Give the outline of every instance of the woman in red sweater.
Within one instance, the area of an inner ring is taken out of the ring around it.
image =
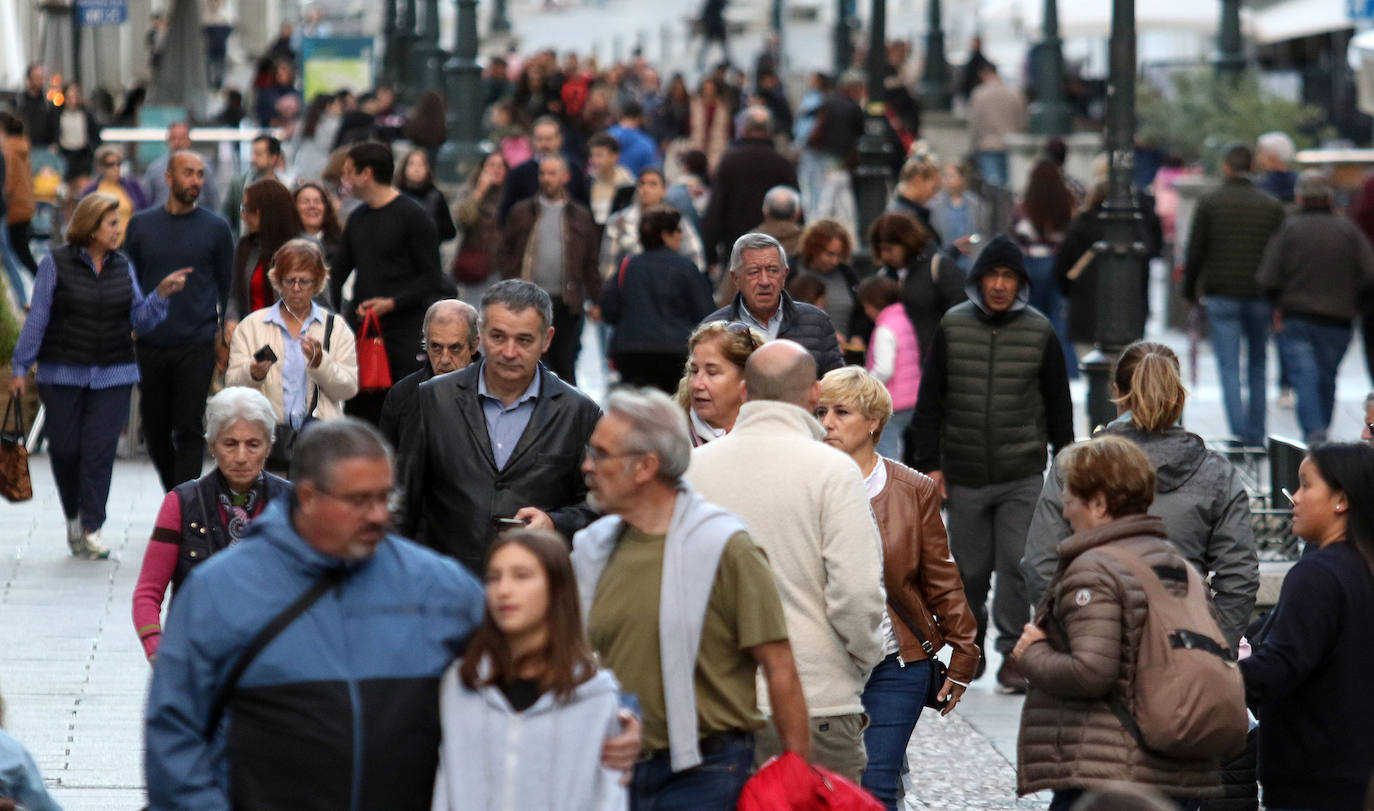
[[[211,398],[206,405],[206,437],[217,466],[201,478],[181,484],[166,495],[157,517],[133,596],[133,621],[149,661],[155,659],[162,630],[160,623],[162,605],[170,584],[173,594],[193,568],[217,552],[236,543],[269,502],[290,494],[290,482],[262,470],[274,440],[276,418],[272,405],[262,393],[246,387],[228,387]]]

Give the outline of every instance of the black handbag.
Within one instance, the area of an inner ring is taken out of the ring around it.
[[[299,429],[294,428],[289,422],[281,422],[276,425],[274,441],[266,462],[270,469],[283,470],[289,468],[295,444],[300,432],[317,419],[313,416],[318,403],[320,388],[316,385],[305,417]],[[328,353],[336,315],[330,313],[326,325],[322,351]]]
[[[938,710],[943,710],[949,703],[948,697],[943,701],[938,698],[940,692],[947,678],[948,669],[944,662],[936,657],[934,647],[925,636],[918,623],[912,622],[899,611],[894,604],[889,601],[888,606],[898,613],[896,620],[902,622],[917,638],[922,648],[925,652],[931,664],[931,675],[923,705],[927,707]]]

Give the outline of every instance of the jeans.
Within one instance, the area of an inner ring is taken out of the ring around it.
[[[1008,166],[1008,157],[1006,151],[976,151],[974,155],[979,172],[985,184],[993,187],[1002,188],[1007,188],[1009,171]]]
[[[903,437],[914,416],[914,406],[894,412],[885,427],[876,446],[877,453],[886,458],[900,461],[903,457]]]
[[[1325,442],[1334,408],[1338,368],[1349,345],[1352,331],[1350,324],[1338,325],[1297,316],[1284,317],[1282,331],[1277,334],[1276,339],[1281,357],[1285,360],[1297,399],[1297,417],[1307,443]]]
[[[1049,811],[1069,811],[1086,792],[1082,789],[1064,789],[1054,791],[1052,801],[1049,807]],[[1197,811],[1200,807],[1200,801],[1195,799],[1175,798],[1165,798],[1172,801],[1180,811]],[[1275,809],[1269,809],[1269,811],[1275,811]]]
[[[1211,296],[1207,296],[1204,302],[1209,323],[1223,391],[1223,398],[1231,433],[1249,445],[1259,446],[1264,444],[1267,400],[1265,379],[1267,343],[1272,316],[1271,306],[1267,300]],[[1246,342],[1247,377],[1249,397],[1247,401],[1242,398],[1240,353],[1242,339]]]
[[[963,582],[967,602],[974,614],[980,646],[984,643],[988,622],[987,596],[993,572],[997,573],[997,584],[992,603],[993,620],[997,630],[995,648],[1004,655],[1011,651],[1029,619],[1030,605],[1020,564],[1033,511],[1043,488],[1042,473],[1016,480],[974,488],[948,484],[948,528],[950,548]]]
[[[156,468],[164,490],[169,491],[179,484],[200,477],[205,447],[203,419],[208,392],[215,365],[214,342],[163,346],[140,342],[136,348],[141,380],[140,412],[147,450]]]
[[[570,386],[576,386],[575,375],[576,364],[580,350],[584,316],[580,313],[573,313],[559,296],[552,296],[554,335],[543,357],[544,364]]]
[[[122,385],[101,389],[39,383],[38,388],[46,413],[50,463],[65,517],[70,520],[80,517],[83,531],[95,531],[101,529],[106,517],[106,507],[119,437],[128,419],[132,385]]]
[[[870,723],[863,736],[869,763],[862,776],[861,785],[883,804],[889,811],[895,811],[901,794],[900,770],[905,759],[907,746],[923,708],[932,675],[931,661],[925,660],[902,665],[894,652],[877,665],[871,673],[862,695],[865,711],[870,717]]]
[[[1068,333],[1064,299],[1054,277],[1054,256],[1036,257],[1026,256],[1025,262],[1031,285],[1029,303],[1049,319],[1054,329],[1064,355],[1069,379],[1076,379],[1079,375],[1078,362],[1076,352],[1069,338]]]
[[[745,784],[751,775],[754,758],[754,741],[752,735],[739,735],[728,741],[720,751],[704,754],[701,765],[676,773],[672,772],[669,757],[663,756],[640,762],[634,769],[630,793],[630,811],[729,811],[734,808]]]

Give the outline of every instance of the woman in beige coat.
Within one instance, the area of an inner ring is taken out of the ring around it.
[[[253,312],[240,322],[232,337],[226,385],[259,389],[273,405],[278,421],[299,430],[308,419],[329,419],[343,416],[342,404],[358,391],[358,373],[354,337],[343,318],[311,300],[323,290],[328,277],[320,247],[307,239],[293,239],[281,247],[272,259],[268,277],[281,299],[270,306]]]
[[[1108,546],[1136,555],[1153,568],[1182,571],[1189,565],[1167,538],[1164,520],[1147,514],[1156,490],[1155,472],[1143,450],[1122,437],[1104,436],[1065,448],[1056,461],[1064,481],[1063,512],[1075,533],[1058,546],[1059,570],[1011,654],[1030,685],[1019,725],[1017,776],[1019,794],[1052,789],[1051,811],[1070,808],[1084,791],[1118,781],[1141,785],[1172,797],[1181,809],[1197,808],[1198,798],[1221,796],[1217,760],[1168,758],[1143,748],[1118,718],[1112,707],[1131,706],[1137,656],[1148,611],[1146,591],[1125,564],[1101,549]]]

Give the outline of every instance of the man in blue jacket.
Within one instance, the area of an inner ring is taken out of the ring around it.
[[[242,541],[196,569],[175,597],[155,666],[146,716],[146,776],[151,809],[429,809],[440,736],[437,703],[439,678],[483,617],[483,590],[458,563],[386,531],[392,486],[391,451],[377,429],[354,419],[315,423],[301,435],[293,460],[294,497],[269,505]],[[332,585],[262,648],[232,684],[230,675],[252,641],[297,598],[323,582]],[[224,698],[222,722],[216,723],[219,697]]]

